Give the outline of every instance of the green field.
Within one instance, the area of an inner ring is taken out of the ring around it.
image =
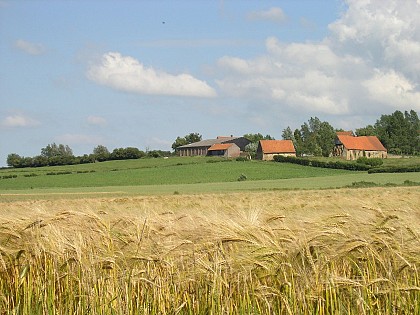
[[[391,184],[402,185],[404,181],[420,182],[420,173],[384,174],[369,174],[362,172],[307,167],[293,164],[257,161],[239,161],[200,157],[188,158],[173,157],[166,159],[146,159],[119,161],[111,161],[99,163],[67,166],[0,170],[0,195],[3,200],[9,198],[19,198],[35,196],[41,197],[58,195],[79,196],[83,194],[90,195],[133,195],[187,193],[211,193],[287,189],[314,189],[337,188],[348,186],[355,182],[371,182],[381,185]],[[391,162],[411,163],[419,161],[418,159],[399,159]],[[246,177],[246,181],[237,181],[243,173]]]

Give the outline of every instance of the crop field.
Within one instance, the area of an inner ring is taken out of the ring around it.
[[[420,314],[420,190],[416,187],[375,187],[377,188],[247,192],[113,197],[8,201],[0,201],[0,308],[2,314]]]
[[[148,159],[108,162],[71,166],[0,170],[0,314],[420,314],[420,173],[381,174],[318,168],[276,162],[240,161],[206,158],[173,158],[166,159]],[[417,163],[415,159],[389,163]]]

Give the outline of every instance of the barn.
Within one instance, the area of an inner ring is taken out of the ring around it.
[[[293,142],[290,140],[260,140],[258,146],[256,155],[257,159],[266,160],[273,160],[275,155],[292,156],[296,156],[296,151]]]
[[[343,158],[347,160],[356,160],[361,157],[374,158],[387,158],[387,151],[380,141],[376,136],[364,136],[356,137],[351,135],[341,134],[337,134],[335,145],[332,155]]]
[[[239,147],[240,152],[245,151],[245,147],[251,142],[249,140],[243,137],[237,137],[229,136],[231,137],[223,136],[219,136],[215,139],[209,139],[181,146],[177,148],[177,152],[179,156],[208,156],[208,151],[213,145],[218,144],[228,144],[233,143]]]
[[[220,144],[215,144],[210,147],[207,154],[209,156],[218,156],[222,157],[231,158],[239,157],[240,155],[240,148],[234,143],[224,143]]]

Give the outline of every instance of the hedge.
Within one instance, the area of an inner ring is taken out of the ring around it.
[[[408,166],[388,166],[372,168],[367,172],[371,174],[374,173],[396,173],[415,172],[420,172],[420,165],[410,165]]]
[[[314,160],[306,158],[300,158],[289,156],[276,155],[273,160],[277,162],[281,162],[292,163],[307,166],[326,168],[336,169],[340,169],[358,171],[367,171],[371,169],[371,166],[363,164],[351,163],[343,161],[336,160],[332,161],[326,161]]]

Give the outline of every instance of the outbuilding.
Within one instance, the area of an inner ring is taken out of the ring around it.
[[[292,156],[296,156],[296,151],[292,140],[260,140],[258,146],[256,155],[257,159],[266,160],[266,161],[273,160],[275,155]]]
[[[231,158],[239,157],[240,155],[240,148],[234,143],[225,143],[221,144],[215,144],[210,147],[207,154],[209,156],[218,156],[222,157]]]
[[[357,137],[349,135],[338,134],[335,142],[335,146],[333,150],[333,156],[337,156],[343,158],[347,160],[356,160],[360,157],[373,158],[387,158],[387,150],[376,136],[363,136]]]
[[[218,144],[234,144],[239,147],[240,151],[245,151],[245,147],[251,142],[249,140],[243,137],[237,137],[229,136],[231,137],[224,136],[220,136],[215,139],[209,139],[181,146],[177,148],[177,152],[179,156],[208,156],[208,151],[213,145]]]

